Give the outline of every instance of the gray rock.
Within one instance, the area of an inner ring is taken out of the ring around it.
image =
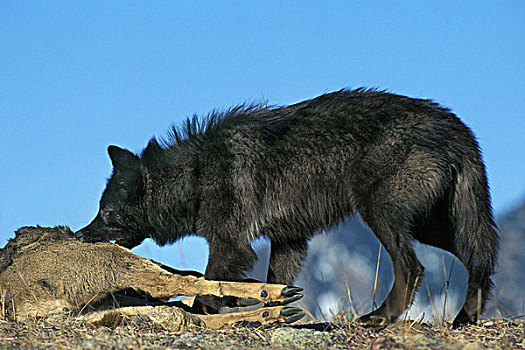
[[[300,329],[284,327],[276,330],[271,336],[270,342],[272,343],[296,345],[305,344],[315,344],[328,343],[331,338],[331,334],[328,332],[320,331],[309,329]]]

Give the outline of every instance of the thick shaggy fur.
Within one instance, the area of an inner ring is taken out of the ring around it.
[[[278,322],[293,322],[303,317],[305,313],[300,309],[283,305],[301,299],[301,289],[287,285],[215,281],[205,280],[201,274],[191,271],[178,271],[138,256],[127,249],[115,244],[105,243],[91,244],[77,241],[68,227],[49,228],[37,226],[20,228],[16,234],[0,252],[0,287],[1,315],[13,320],[25,320],[37,317],[45,317],[68,310],[89,323],[111,326],[121,322],[125,318],[134,316],[151,317],[155,323],[166,324],[173,329],[193,324],[213,328],[217,328],[237,322],[259,322],[263,324]],[[161,302],[182,295],[212,295],[218,297],[235,297],[244,305],[262,302],[275,306],[262,308],[258,310],[218,315],[197,315],[184,311],[199,311],[195,306],[189,307],[179,301],[168,303]]]
[[[308,241],[313,235],[338,223],[348,214],[359,212],[389,253],[393,261],[395,280],[392,290],[381,307],[360,319],[367,324],[383,324],[394,321],[410,303],[423,274],[423,269],[412,249],[412,239],[441,248],[457,256],[467,268],[469,277],[466,301],[455,321],[455,325],[475,321],[478,313],[478,290],[483,304],[489,296],[492,284],[490,278],[496,261],[498,241],[491,209],[486,176],[478,145],[471,131],[450,111],[429,100],[415,99],[379,91],[359,89],[354,91],[342,90],[286,107],[272,108],[261,106],[239,107],[223,113],[213,113],[201,123],[195,118],[189,119],[183,129],[174,129],[171,138],[160,145],[154,138],[139,157],[114,145],[107,149],[115,169],[102,196],[99,215],[76,235],[90,241],[114,239],[121,244],[133,247],[149,236],[162,245],[191,234],[203,236],[211,248],[205,277],[212,279],[238,280],[257,258],[250,247],[250,240],[263,235],[271,240],[271,256],[268,281],[290,284],[298,272],[307,252]]]

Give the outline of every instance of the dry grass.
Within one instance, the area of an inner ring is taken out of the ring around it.
[[[4,293],[0,290],[0,349],[247,349],[392,349],[525,349],[525,317],[521,316],[512,319],[488,320],[457,330],[452,330],[449,323],[443,321],[445,314],[438,311],[439,305],[432,305],[436,321],[432,323],[422,323],[408,320],[400,321],[383,329],[366,329],[354,322],[359,308],[353,302],[348,281],[345,277],[349,311],[338,312],[330,323],[322,323],[314,319],[312,313],[307,311],[309,321],[292,325],[279,324],[270,326],[240,325],[220,330],[212,330],[194,327],[180,331],[171,331],[144,317],[135,317],[115,328],[96,327],[87,325],[66,314],[46,319],[36,319],[25,322],[11,322],[4,319],[6,302]],[[443,264],[443,270],[445,278],[445,304],[448,298],[448,285],[453,264],[448,271]],[[373,301],[375,301],[375,292],[381,254],[379,250],[374,286]],[[276,334],[290,333],[292,340],[288,342],[276,337]],[[431,301],[430,291],[426,288]]]
[[[289,326],[279,325],[269,326],[241,325],[221,330],[212,330],[197,328],[176,332],[169,331],[146,319],[135,318],[114,329],[88,326],[67,315],[45,320],[34,320],[26,323],[0,321],[0,348],[31,349],[162,349],[168,348],[179,349],[243,349],[247,348],[260,349],[326,349],[368,348],[377,349],[409,349],[424,348],[447,349],[481,349],[485,348],[504,349],[525,349],[525,323],[522,319],[485,321],[480,326],[471,326],[458,330],[453,330],[446,326],[423,324],[406,321],[402,321],[383,329],[377,330],[365,329],[351,321],[349,314],[339,313],[332,323],[308,323]],[[272,336],[280,327],[299,334],[306,329],[317,330],[308,332],[318,335],[319,341],[309,339],[302,343],[300,338],[294,338],[294,344],[277,342]]]

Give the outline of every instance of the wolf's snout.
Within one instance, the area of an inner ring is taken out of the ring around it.
[[[91,230],[90,230],[85,227],[74,233],[74,237],[78,240],[82,241],[83,242],[90,243],[100,241],[102,241],[102,239],[98,240],[97,239]]]
[[[90,233],[88,229],[87,231],[87,227],[83,227],[74,233],[75,238],[79,240],[85,241],[90,237]]]

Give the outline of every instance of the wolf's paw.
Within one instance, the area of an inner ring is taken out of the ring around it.
[[[370,328],[376,328],[385,327],[391,323],[393,322],[390,318],[380,315],[376,315],[373,313],[369,313],[369,314],[362,316],[357,319],[357,323],[363,327]]]
[[[461,310],[455,318],[453,322],[452,327],[454,329],[460,328],[467,325],[476,323],[476,316],[470,317],[467,312],[462,308]]]

